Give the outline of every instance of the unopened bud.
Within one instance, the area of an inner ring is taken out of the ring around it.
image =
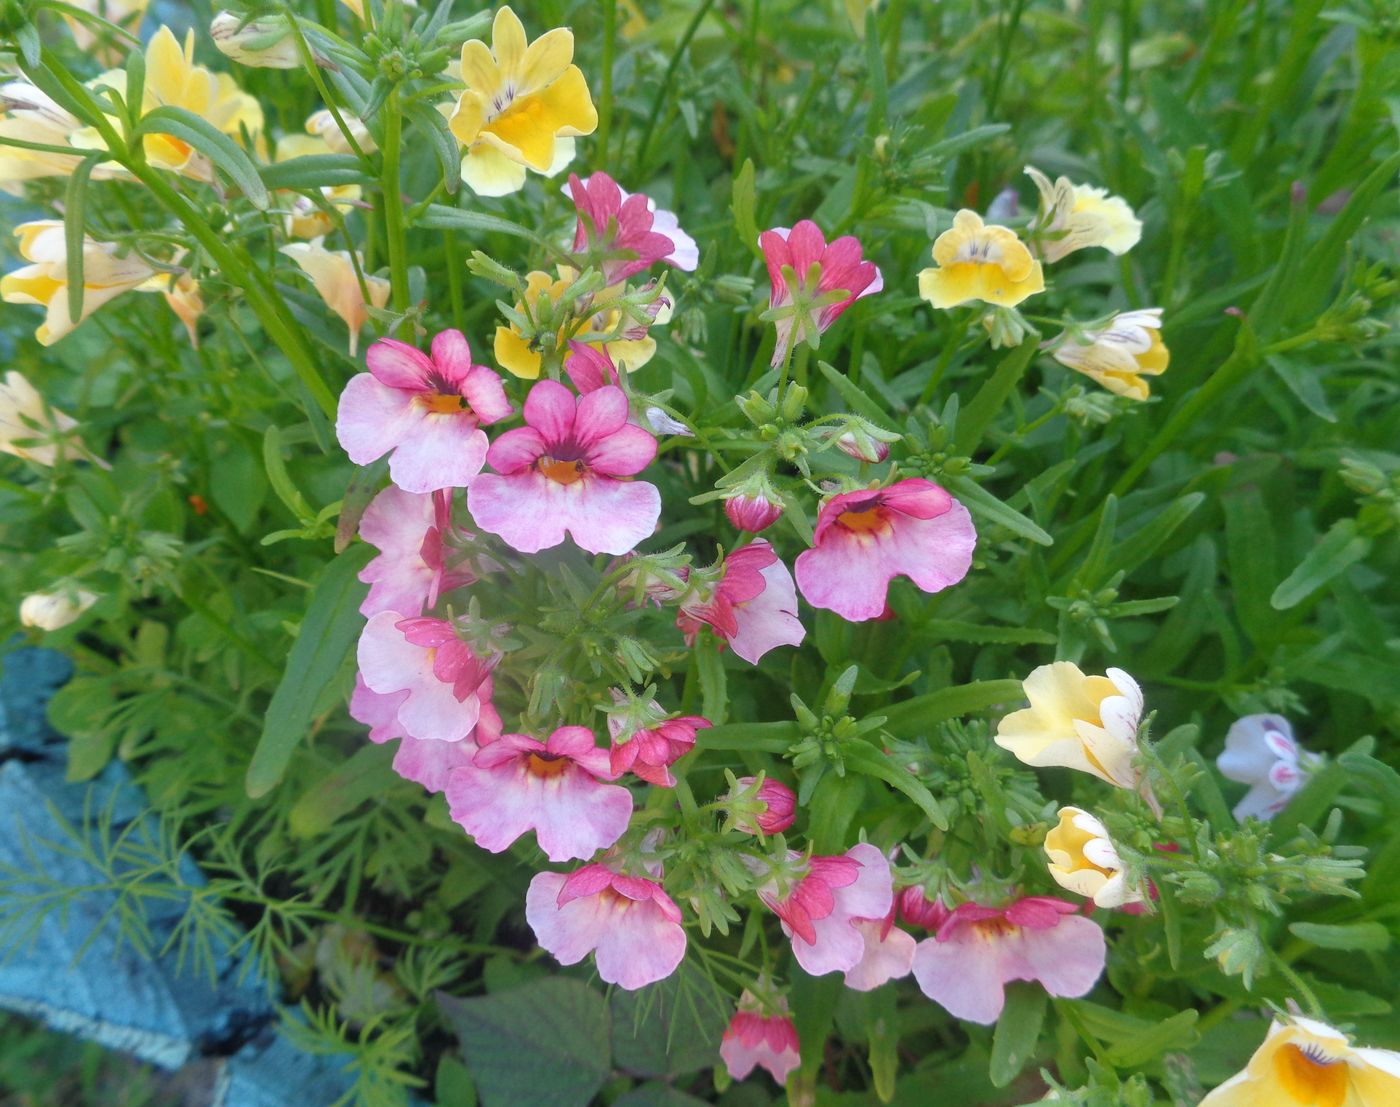
[[[751,533],[759,533],[774,523],[781,517],[783,510],[782,502],[775,502],[761,495],[753,496],[741,494],[729,497],[724,501],[724,511],[729,520],[737,529]]]
[[[100,598],[97,594],[81,589],[71,592],[34,593],[25,597],[20,604],[19,617],[22,625],[48,631],[55,631],[72,623]]]
[[[302,63],[301,55],[286,19],[280,16],[267,16],[246,20],[235,12],[225,11],[216,15],[210,27],[210,34],[218,50],[234,61],[250,67],[285,69],[299,68]]]
[[[771,778],[765,778],[755,794],[754,803],[744,814],[735,813],[734,827],[746,833],[771,835],[783,832],[793,825],[795,817],[796,795],[790,788]],[[757,781],[757,777],[742,777],[736,782],[735,791],[740,794],[751,789]]]

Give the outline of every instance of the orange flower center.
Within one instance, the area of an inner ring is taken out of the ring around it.
[[[1343,1059],[1329,1057],[1317,1047],[1303,1047],[1290,1043],[1281,1047],[1274,1055],[1274,1070],[1279,1083],[1292,1102],[1307,1107],[1340,1107],[1347,1099],[1349,1080],[1349,1067]]]
[[[836,521],[846,529],[859,533],[875,533],[885,530],[888,526],[888,516],[886,511],[878,505],[862,510],[851,510],[843,512]]]
[[[526,763],[527,769],[532,775],[547,779],[557,777],[565,771],[569,764],[568,759],[547,754],[538,754],[532,753],[527,756]]]
[[[535,465],[536,470],[551,480],[562,485],[569,485],[576,482],[582,478],[587,469],[581,460],[558,460],[547,455],[539,458]]]
[[[1004,918],[989,918],[973,922],[973,927],[981,937],[988,939],[1002,938],[1011,935],[1019,928]]]
[[[418,402],[431,413],[440,414],[457,414],[471,409],[464,397],[455,394],[434,392],[418,397]]]

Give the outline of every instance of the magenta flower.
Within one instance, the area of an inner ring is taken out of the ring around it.
[[[686,949],[686,934],[680,922],[681,911],[657,882],[644,878],[624,876],[597,862],[567,875],[543,871],[532,879],[526,898],[526,916],[539,944],[563,965],[573,965],[593,951],[600,979],[629,991],[669,977],[678,968]]]
[[[369,372],[356,375],[347,384],[341,396],[336,427],[340,445],[357,465],[366,465],[390,452],[390,479],[403,490],[418,493],[469,485],[481,470],[489,443],[480,427],[504,419],[513,412],[497,375],[486,367],[472,363],[469,345],[460,331],[446,330],[433,337],[430,357],[400,341],[384,338],[374,343],[365,356]]]
[[[790,573],[766,540],[757,540],[730,553],[725,560],[722,575],[716,585],[694,589],[683,601],[676,622],[691,645],[702,624],[707,625],[731,646],[737,655],[755,665],[767,651],[781,645],[799,645],[806,632],[796,614],[796,594]]]
[[[955,908],[933,936],[918,943],[912,970],[922,992],[958,1018],[989,1025],[996,1022],[1004,1006],[1004,984],[1016,980],[1039,981],[1050,995],[1076,999],[1088,993],[1102,974],[1107,950],[1103,933],[1095,922],[1077,913],[1077,906],[1052,897],[1025,897],[1002,909],[966,903]]]
[[[564,358],[563,370],[581,396],[610,385],[619,386],[619,373],[611,358],[603,346],[571,340],[569,344],[569,354]]]
[[[828,244],[821,230],[812,222],[804,219],[791,228],[775,227],[758,236],[771,281],[770,310],[764,315],[776,323],[777,339],[771,365],[782,365],[793,343],[804,341],[816,349],[821,334],[857,299],[882,291],[883,281],[879,268],[863,258],[862,244],[853,236],[843,236]]]
[[[786,1000],[776,1000],[776,1014],[765,1015],[759,1001],[747,989],[741,996],[736,1012],[723,1035],[719,1051],[730,1077],[738,1082],[746,1079],[756,1067],[764,1067],[779,1085],[784,1085],[789,1073],[800,1064],[800,1045],[794,1022],[788,1015]]]
[[[406,615],[417,615],[436,605],[439,594],[475,582],[476,576],[465,566],[447,569],[444,537],[452,530],[450,493],[439,491],[429,494],[408,493],[391,484],[378,493],[365,511],[360,524],[360,537],[380,550],[380,555],[369,562],[359,574],[359,579],[372,586],[359,611],[368,617],[387,610]]]
[[[977,534],[967,510],[940,487],[924,479],[909,478],[884,489],[854,491],[834,496],[822,505],[814,535],[815,547],[800,554],[795,563],[797,583],[805,599],[815,607],[829,609],[851,622],[877,619],[885,610],[889,582],[898,575],[908,576],[924,592],[937,592],[962,580],[970,567]]]
[[[863,960],[866,942],[856,924],[858,920],[884,919],[893,905],[892,877],[888,862],[879,849],[867,843],[859,843],[841,856],[811,858],[805,876],[781,899],[772,882],[759,889],[759,898],[778,916],[802,968],[811,975],[850,971]]]
[[[479,690],[491,671],[491,664],[475,655],[471,648],[457,637],[452,625],[444,620],[429,618],[406,618],[388,610],[370,617],[361,635],[357,651],[360,676],[367,689],[382,696],[406,693],[396,707],[395,721],[404,734],[417,739],[456,742],[470,735],[480,716]]]
[[[596,259],[608,285],[617,284],[661,261],[686,271],[693,271],[698,263],[698,249],[693,239],[680,229],[675,214],[657,207],[651,199],[641,194],[628,194],[606,173],[599,171],[584,180],[571,173],[565,191],[575,203],[578,213],[573,249],[574,254],[590,253]]]
[[[862,938],[864,948],[860,961],[845,973],[844,983],[855,991],[871,991],[890,980],[901,978],[910,973],[916,949],[915,939],[908,933],[894,926],[895,911],[893,906],[884,918],[859,918],[852,920],[852,924]]]
[[[608,725],[613,744],[610,753],[611,772],[614,777],[630,771],[643,780],[659,787],[675,787],[675,780],[668,767],[687,754],[695,746],[696,730],[711,727],[710,721],[700,716],[681,716],[644,721],[651,725],[639,725],[623,711],[609,714]],[[662,709],[652,700],[649,705],[658,715]]]
[[[796,794],[783,783],[766,776],[755,794],[756,811],[737,813],[734,822],[735,828],[746,833],[771,835],[785,832],[795,821]],[[742,794],[752,787],[757,778],[752,776],[737,778],[730,796]]]
[[[538,844],[552,862],[587,858],[616,842],[627,827],[633,809],[631,793],[624,787],[601,782],[611,778],[608,751],[596,747],[593,732],[582,726],[566,726],[555,730],[546,743],[524,734],[506,734],[478,751],[470,765],[451,772],[446,792],[452,818],[485,850],[499,854],[529,830],[534,830]]]
[[[660,513],[660,494],[654,485],[620,479],[638,474],[656,457],[656,441],[650,433],[627,422],[628,401],[618,387],[605,386],[578,398],[559,382],[544,379],[533,386],[523,406],[526,426],[505,432],[490,447],[487,458],[498,474],[483,474],[468,487],[468,509],[478,525],[524,554],[561,544],[567,533],[580,548],[592,553],[624,554],[652,533]]]

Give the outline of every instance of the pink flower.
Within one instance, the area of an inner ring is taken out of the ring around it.
[[[821,230],[812,222],[804,219],[791,228],[772,228],[758,236],[771,281],[770,310],[765,317],[774,320],[778,335],[771,365],[778,366],[784,361],[793,342],[805,341],[815,349],[821,335],[857,299],[882,291],[883,281],[878,267],[864,259],[860,242],[852,236],[843,236],[828,244]]]
[[[418,493],[469,485],[480,472],[487,453],[487,437],[480,427],[502,420],[513,412],[497,375],[488,368],[472,363],[469,345],[460,331],[446,330],[433,337],[430,358],[413,347],[393,339],[380,339],[369,349],[366,359],[369,372],[353,376],[342,393],[337,420],[337,437],[353,462],[363,466],[390,452],[389,473],[394,483],[406,491]]]
[[[619,373],[607,351],[601,346],[570,340],[569,345],[569,354],[565,357],[563,365],[564,371],[580,395],[589,393],[610,385],[617,386],[619,382]]]
[[[970,567],[977,536],[968,511],[940,487],[924,479],[909,478],[884,489],[854,491],[835,496],[823,503],[814,535],[815,547],[800,554],[795,564],[798,587],[811,605],[831,610],[851,622],[876,619],[885,611],[888,585],[895,576],[907,576],[924,592],[937,592],[962,580]]]
[[[613,743],[610,754],[611,773],[615,777],[629,770],[643,780],[659,787],[675,787],[675,780],[668,767],[687,754],[695,746],[696,730],[711,727],[710,721],[700,716],[681,716],[660,719],[649,726],[636,726],[621,712],[608,715],[608,726]],[[660,707],[652,700],[650,706],[660,713]]]
[[[607,174],[600,171],[582,179],[572,173],[565,190],[575,203],[578,214],[573,250],[576,255],[587,252],[596,256],[607,284],[614,285],[648,268],[657,261],[664,261],[685,271],[693,271],[698,263],[698,250],[693,239],[680,229],[675,214],[657,207],[651,199],[641,194],[628,194]]]
[[[765,1015],[759,1001],[746,990],[742,995],[736,1012],[723,1035],[719,1052],[731,1078],[737,1081],[745,1080],[756,1066],[766,1069],[779,1085],[784,1084],[790,1072],[800,1064],[799,1041],[794,1022],[788,1015],[786,1000],[776,1000],[777,1014]]]
[[[488,744],[500,737],[502,721],[492,702],[492,680],[487,676],[477,692],[480,704],[478,723],[467,737],[457,742],[448,742],[416,739],[405,733],[397,718],[398,707],[408,695],[405,691],[383,696],[372,691],[358,675],[349,708],[351,717],[370,727],[369,738],[378,744],[398,738],[399,746],[392,764],[394,771],[403,778],[420,784],[432,793],[443,792],[451,769],[470,765],[479,745]]]
[[[619,387],[605,386],[577,398],[561,383],[544,379],[533,386],[523,406],[526,426],[505,432],[492,444],[486,457],[499,474],[485,474],[473,482],[468,491],[468,507],[477,524],[524,554],[561,544],[567,532],[580,547],[592,553],[624,554],[652,533],[660,513],[660,494],[652,484],[621,480],[642,471],[656,455],[656,441],[650,433],[627,422],[628,401]]]
[[[933,936],[918,943],[912,970],[922,992],[958,1018],[989,1025],[996,1021],[1004,1006],[1004,984],[1016,980],[1039,981],[1050,995],[1075,999],[1088,993],[1102,974],[1107,950],[1102,930],[1093,921],[1077,914],[1077,906],[1052,897],[1025,897],[1002,909],[966,903],[955,908]]]
[[[600,979],[631,991],[670,976],[681,963],[687,945],[680,910],[657,882],[643,878],[625,876],[595,862],[567,875],[543,871],[533,878],[527,893],[526,916],[539,944],[563,965],[573,965],[594,951]]]
[[[767,651],[781,645],[799,645],[806,632],[796,615],[796,594],[790,574],[766,540],[757,540],[730,553],[724,561],[722,578],[713,587],[695,591],[682,604],[676,623],[691,644],[702,624],[708,625],[733,648],[737,655],[755,665]]]
[[[534,830],[539,845],[551,862],[588,858],[617,841],[627,827],[633,808],[631,794],[626,788],[601,782],[611,776],[608,752],[596,746],[593,733],[583,726],[566,726],[555,730],[546,743],[522,734],[506,734],[478,751],[470,766],[453,770],[446,790],[451,816],[485,850],[499,854],[529,830]]]
[[[865,956],[865,939],[857,925],[857,920],[884,919],[893,905],[892,878],[888,862],[877,847],[864,842],[849,849],[844,856],[811,858],[806,875],[780,900],[774,883],[759,889],[759,897],[778,916],[800,966],[811,975],[851,971]]]
[[[900,919],[908,924],[935,931],[947,920],[952,911],[939,899],[929,899],[923,889],[917,886],[911,886],[903,889],[895,896]]]
[[[855,991],[871,991],[890,980],[905,977],[911,970],[916,948],[915,938],[894,926],[895,911],[893,906],[884,918],[856,918],[851,922],[862,938],[864,947],[860,961],[845,973],[844,983]]]
[[[784,832],[794,823],[797,795],[783,783],[766,776],[755,794],[756,811],[737,813],[734,822],[735,828],[746,833],[771,835]],[[752,776],[746,776],[737,779],[730,795],[742,794],[753,786],[757,778]]]
[[[444,536],[452,531],[450,493],[440,491],[429,494],[408,493],[391,484],[378,493],[365,511],[360,524],[360,537],[381,551],[359,574],[359,579],[372,586],[359,611],[368,617],[387,610],[415,616],[436,605],[439,594],[474,582],[477,577],[468,569],[447,570],[445,563]]]
[[[784,511],[781,501],[772,500],[763,495],[750,496],[741,494],[728,497],[724,500],[724,511],[731,524],[740,530],[752,533],[759,533],[778,520]]]
[[[390,610],[371,616],[360,637],[357,653],[360,676],[367,689],[382,696],[405,693],[395,708],[395,723],[404,734],[417,739],[458,742],[471,733],[480,715],[479,691],[490,672],[491,664],[476,656],[468,645],[460,640],[449,622],[431,618],[405,618]]]

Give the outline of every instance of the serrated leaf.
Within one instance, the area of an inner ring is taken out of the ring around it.
[[[995,1027],[988,1076],[996,1087],[1006,1087],[1016,1078],[1035,1053],[1048,1001],[1047,992],[1037,983],[1013,982],[1006,987],[1006,1003]]]
[[[265,211],[270,202],[267,189],[254,163],[240,146],[208,121],[186,109],[170,105],[162,105],[144,114],[130,136],[134,139],[147,134],[167,134],[189,144],[206,157],[235,184],[254,207]]]
[[[1373,543],[1369,537],[1359,533],[1355,521],[1349,518],[1336,521],[1317,545],[1306,555],[1301,563],[1275,589],[1269,602],[1275,610],[1286,610],[1297,605],[1333,579],[1367,556]]]
[[[311,592],[307,609],[280,682],[265,713],[262,733],[248,768],[245,784],[248,795],[255,800],[270,791],[281,779],[295,749],[309,729],[316,702],[338,674],[365,621],[358,610],[368,588],[356,578],[373,551],[369,546],[358,546],[333,559]]]
[[[510,991],[464,1001],[439,992],[436,1002],[455,1031],[483,1107],[519,1107],[525,1103],[555,1107],[586,1107],[611,1074],[610,1017],[607,1003],[600,993],[577,981],[553,977]]]

